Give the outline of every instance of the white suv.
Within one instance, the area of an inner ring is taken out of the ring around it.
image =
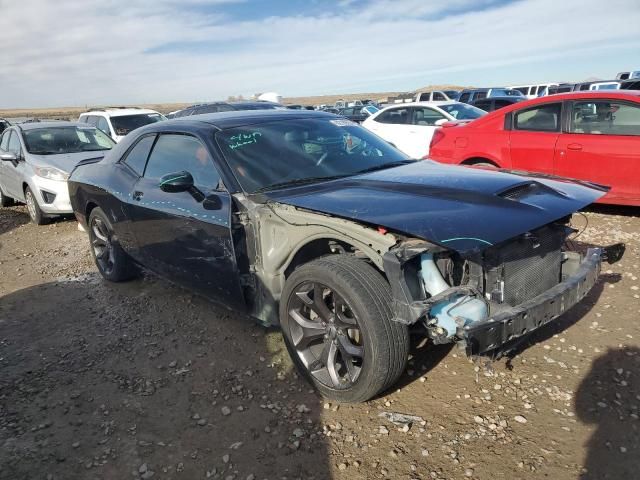
[[[126,135],[133,130],[148,124],[157,122],[167,119],[161,114],[153,110],[134,107],[108,107],[103,109],[97,109],[82,113],[79,117],[79,122],[89,124],[94,126],[105,133],[118,142]]]

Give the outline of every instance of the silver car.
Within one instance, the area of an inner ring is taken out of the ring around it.
[[[72,214],[67,184],[68,175],[79,162],[90,159],[99,159],[115,145],[114,141],[98,129],[90,125],[68,122],[39,122],[14,125],[4,131],[0,139],[0,207],[11,206],[16,201],[26,203],[31,220],[38,225],[46,223],[51,215]]]

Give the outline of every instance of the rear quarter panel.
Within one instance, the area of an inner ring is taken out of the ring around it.
[[[80,166],[72,174],[68,183],[71,202],[74,212],[79,221],[86,223],[88,219],[88,213],[93,206],[98,206],[103,210],[109,219],[121,245],[132,256],[136,256],[137,243],[131,233],[130,220],[126,206],[130,200],[133,188],[138,177],[126,167],[120,164],[98,162],[98,163]]]
[[[447,128],[443,128],[446,137],[436,144],[430,151],[430,158],[443,163],[457,164],[468,163],[483,159],[489,160],[502,168],[511,168],[509,145],[509,132],[504,129],[504,112],[496,115],[492,114],[490,118],[483,117],[480,121],[475,121],[465,125]]]

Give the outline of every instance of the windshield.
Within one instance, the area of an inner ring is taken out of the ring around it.
[[[266,102],[259,102],[249,103],[251,102],[243,103],[236,103],[232,104],[232,108],[236,110],[254,110],[277,109],[284,109],[284,107],[279,104],[274,103],[264,101]],[[298,106],[299,109],[303,107]]]
[[[615,90],[620,88],[620,87],[619,83],[607,83],[603,84],[596,84],[594,89],[597,90]]]
[[[119,116],[112,116],[111,121],[113,129],[118,136],[124,136],[136,129],[149,124],[158,122],[166,119],[161,114],[157,113],[152,113],[148,114],[139,114]]]
[[[453,117],[457,120],[472,120],[480,117],[486,114],[487,112],[473,106],[467,104],[461,103],[455,103],[449,104],[439,105],[439,108],[443,110]]]
[[[505,96],[524,97],[523,93],[519,90],[515,89],[506,89],[496,88],[491,90],[491,92],[490,96],[493,97],[501,96]]]
[[[372,105],[368,105],[362,108],[362,109],[366,114],[371,115],[372,115],[379,111],[379,108],[376,107]]]
[[[62,127],[57,127],[41,128],[23,131],[23,136],[26,148],[29,153],[36,155],[50,155],[109,150],[115,145],[114,141],[100,130],[92,126],[66,126]]]
[[[377,136],[355,123],[345,119],[324,119],[314,118],[277,121],[224,130],[217,133],[215,138],[229,165],[244,190],[250,193],[290,185],[308,183],[358,174],[414,161]]]

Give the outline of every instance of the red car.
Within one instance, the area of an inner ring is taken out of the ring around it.
[[[469,123],[450,122],[437,129],[431,140],[429,158],[444,163],[487,166],[540,173],[589,181],[609,186],[612,190],[598,201],[605,203],[640,206],[640,91],[618,91],[576,92],[543,97],[515,104],[491,113]]]

